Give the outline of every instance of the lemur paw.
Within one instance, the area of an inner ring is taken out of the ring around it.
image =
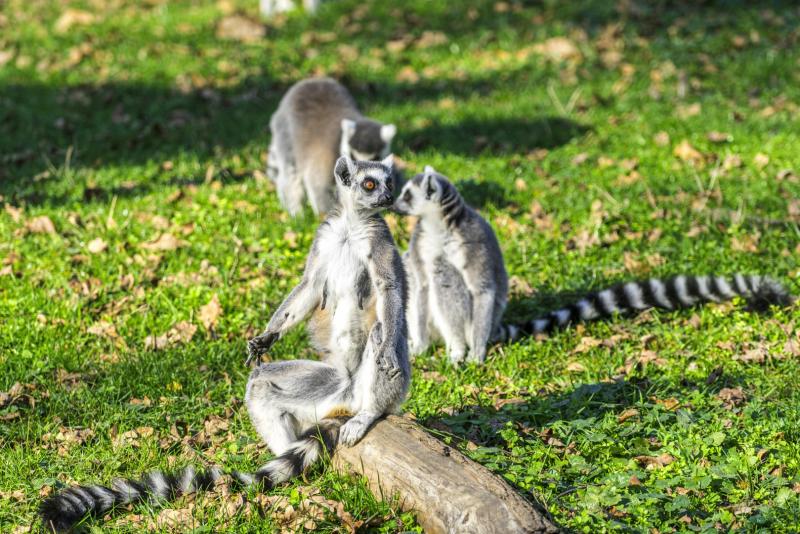
[[[339,436],[339,443],[349,447],[354,445],[363,438],[369,428],[369,424],[365,423],[357,418],[352,418],[344,423],[340,429]]]
[[[244,364],[249,366],[251,362],[259,359],[261,355],[267,352],[277,340],[279,337],[279,333],[270,332],[266,332],[254,338],[253,338],[248,341],[248,356]]]

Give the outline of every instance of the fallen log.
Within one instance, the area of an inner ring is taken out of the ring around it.
[[[389,416],[376,424],[358,444],[351,448],[339,447],[333,457],[334,467],[341,472],[354,472],[366,477],[372,492],[380,498],[390,499],[396,496],[403,511],[413,511],[426,533],[552,533],[560,531],[540,511],[516,492],[508,483],[446,444],[433,437],[411,420],[396,416]]]

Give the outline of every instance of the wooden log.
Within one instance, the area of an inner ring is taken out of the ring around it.
[[[333,457],[334,467],[341,472],[355,472],[366,477],[373,493],[380,498],[390,499],[396,496],[403,511],[413,511],[426,533],[436,534],[441,533],[554,533],[560,531],[540,511],[520,495],[504,480],[429,434],[411,420],[396,416],[389,416],[377,423],[358,444],[351,448],[338,447]]]

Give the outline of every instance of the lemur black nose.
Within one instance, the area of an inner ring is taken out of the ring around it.
[[[379,199],[378,204],[382,207],[388,207],[394,204],[394,197],[390,194],[383,194]]]

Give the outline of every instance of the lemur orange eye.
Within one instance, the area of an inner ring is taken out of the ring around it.
[[[371,191],[375,189],[376,185],[376,183],[372,180],[365,180],[363,184],[364,189]]]

